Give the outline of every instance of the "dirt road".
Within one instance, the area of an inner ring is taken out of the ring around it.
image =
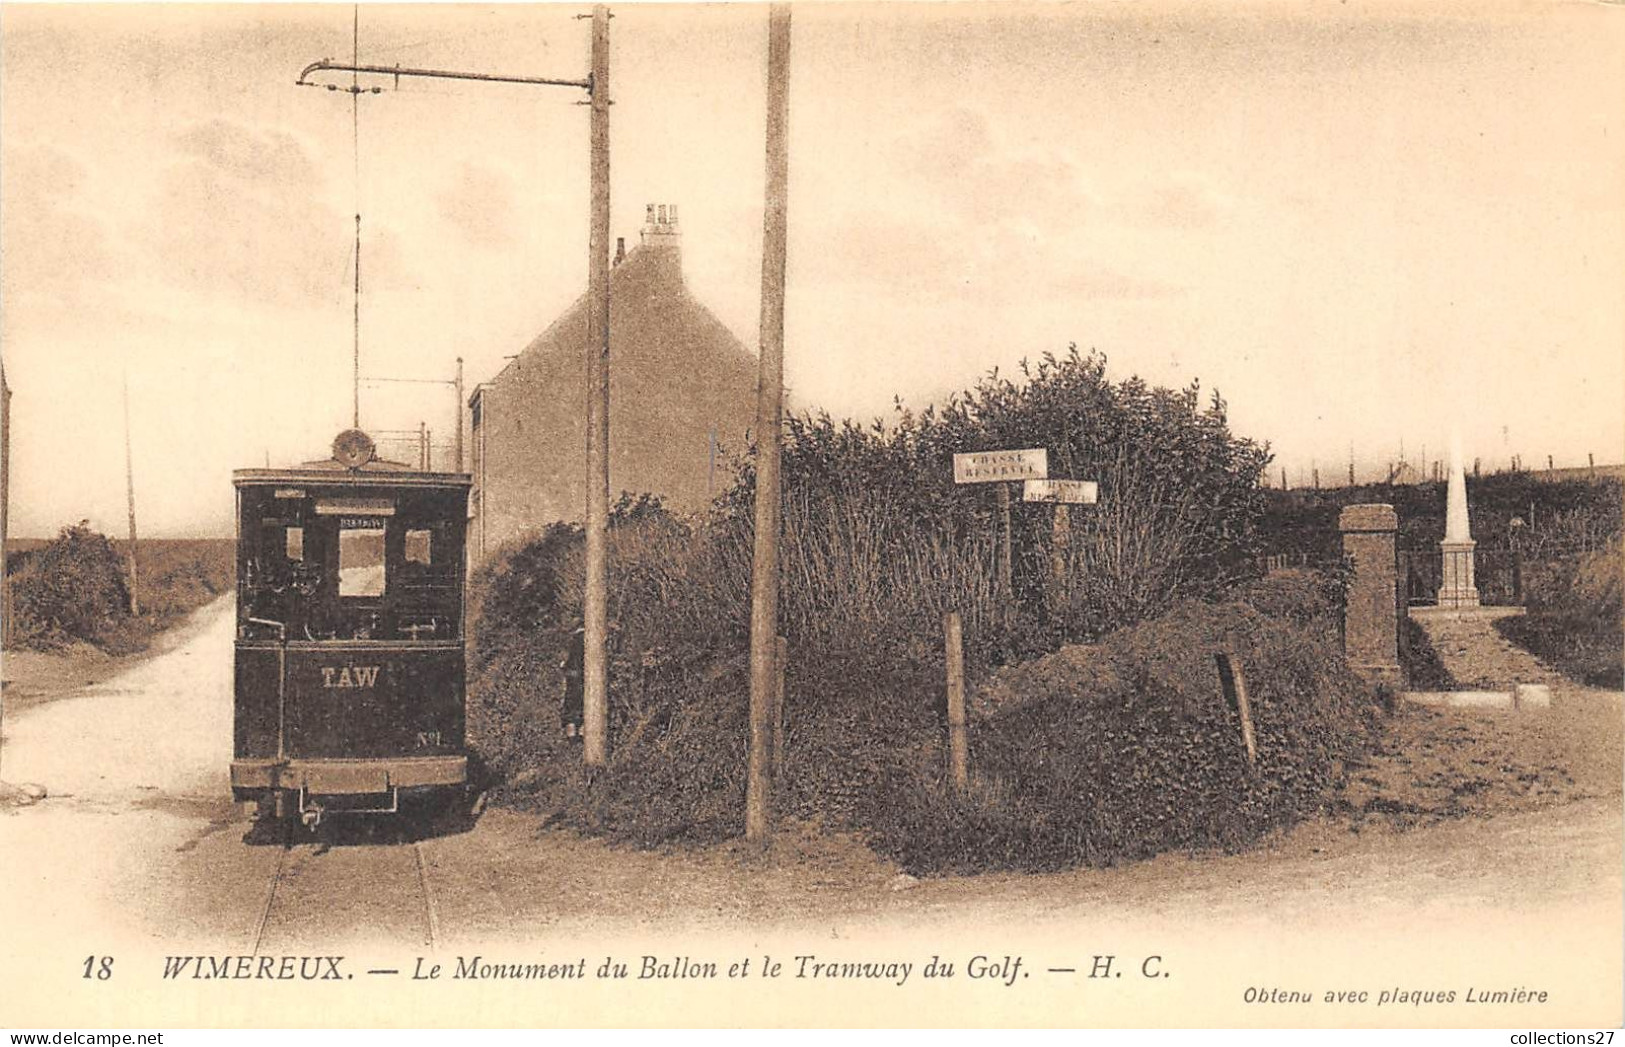
[[[636,853],[540,828],[531,816],[493,809],[472,825],[419,840],[395,823],[340,824],[318,841],[255,832],[228,794],[232,616],[225,602],[204,609],[176,645],[111,680],[72,697],[7,715],[3,777],[46,785],[48,800],[0,815],[0,924],[9,930],[2,1009],[34,1021],[82,1022],[99,1008],[153,1006],[171,1024],[197,1024],[210,997],[162,978],[164,955],[346,955],[347,974],[375,988],[344,1002],[343,1020],[499,1024],[516,1019],[485,981],[454,982],[460,995],[414,993],[408,981],[419,956],[455,966],[477,953],[488,961],[630,957],[640,1020],[866,1022],[1136,1023],[1580,1025],[1620,1021],[1621,829],[1619,792],[1548,808],[1398,831],[1314,823],[1245,855],[1172,856],[1117,869],[908,882],[854,843],[807,831],[789,833],[766,855],[731,846],[698,853]],[[725,985],[637,979],[642,956],[718,958],[767,952],[840,958],[912,957],[913,985],[840,987],[839,1008],[815,977],[787,978],[769,994],[731,995]],[[1417,1007],[1249,1004],[1249,988],[1472,988],[1544,987],[1548,1004]],[[999,994],[963,980],[930,986],[920,972],[934,953],[961,964],[975,954],[1026,956],[1026,970]],[[578,1018],[630,1021],[597,986],[551,997],[542,1024]],[[130,996],[113,996],[80,977],[86,957],[116,953]],[[244,985],[231,989],[261,1024],[324,1024],[321,1014],[293,1018]],[[1109,980],[1086,977],[1103,954],[1117,957]]]

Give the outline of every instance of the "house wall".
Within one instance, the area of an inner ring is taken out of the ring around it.
[[[657,494],[674,510],[701,511],[710,501],[712,434],[725,452],[742,453],[755,416],[756,358],[683,286],[680,249],[669,234],[650,243],[650,237],[612,270],[610,342],[610,491],[612,501],[623,492]],[[483,557],[558,520],[581,520],[585,504],[586,311],[581,299],[476,395],[481,418],[473,437],[477,491],[475,537]],[[719,454],[715,475],[716,493],[731,481],[731,470]]]

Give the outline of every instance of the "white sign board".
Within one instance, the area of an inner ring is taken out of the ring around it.
[[[1047,449],[1028,449],[975,452],[954,455],[954,479],[956,484],[1020,481],[1045,478],[1047,474]]]
[[[1098,495],[1098,482],[1092,481],[1053,479],[1038,479],[1024,481],[1023,501],[1032,502],[1078,504],[1096,504]]]

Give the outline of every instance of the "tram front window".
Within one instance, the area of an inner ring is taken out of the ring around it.
[[[464,538],[460,493],[406,492],[361,496],[269,487],[243,489],[240,522],[239,628],[241,639],[301,642],[351,642],[359,640],[438,643],[462,640],[462,543]]]
[[[386,586],[385,549],[385,532],[383,528],[342,529],[339,544],[339,597],[367,597],[374,598],[383,596]]]

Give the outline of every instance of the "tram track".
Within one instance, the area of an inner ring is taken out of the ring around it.
[[[291,822],[284,822],[264,896],[251,931],[250,955],[370,939],[381,945],[438,948],[441,941],[439,910],[434,896],[427,842],[402,823],[330,825],[312,835]]]

